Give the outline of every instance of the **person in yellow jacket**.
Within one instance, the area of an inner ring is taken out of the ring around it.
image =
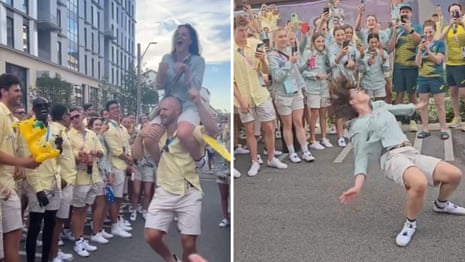
[[[15,180],[15,166],[20,166],[33,168],[39,166],[31,157],[16,157],[17,143],[17,134],[13,128],[13,124],[16,120],[12,112],[21,105],[21,92],[20,81],[16,76],[9,74],[2,74],[0,77],[0,138],[0,200],[1,207],[0,214],[0,244],[0,260],[19,262],[20,260],[18,253],[20,245],[22,223],[20,194],[17,190]]]
[[[105,109],[109,112],[109,118],[105,127],[106,131],[102,133],[108,149],[108,157],[114,177],[112,186],[115,199],[115,201],[110,209],[110,214],[112,222],[112,234],[125,238],[133,237],[128,231],[132,230],[130,223],[119,216],[119,212],[124,191],[124,186],[127,181],[126,175],[134,172],[133,166],[134,162],[131,153],[129,142],[129,136],[127,130],[120,122],[121,113],[119,103],[115,100],[111,100],[106,103]]]
[[[29,205],[29,226],[26,244],[27,262],[33,262],[35,258],[36,244],[37,237],[41,229],[42,221],[44,221],[42,233],[42,261],[48,261],[49,258],[53,259],[56,255],[50,256],[55,227],[58,223],[56,220],[57,212],[60,208],[62,203],[62,196],[71,189],[75,179],[75,168],[74,159],[70,161],[69,155],[71,147],[66,136],[66,128],[62,123],[54,122],[48,122],[48,117],[50,105],[48,101],[44,98],[38,98],[33,101],[33,109],[36,119],[42,121],[47,127],[47,132],[42,139],[46,140],[62,153],[56,158],[45,160],[36,170],[26,169],[26,183],[25,187]],[[52,119],[56,121],[58,115],[66,121],[68,112],[66,107],[61,105],[57,109],[55,105],[51,111]],[[24,156],[29,156],[30,152],[23,138],[19,137],[20,144],[19,153]]]
[[[83,120],[83,116],[78,108],[72,108],[70,111],[71,129],[67,132],[70,139],[77,168],[76,182],[74,188],[72,204],[73,208],[73,212],[71,217],[71,221],[73,232],[75,239],[74,251],[81,257],[88,257],[90,254],[84,244],[84,229],[86,218],[86,213],[88,206],[94,204],[96,197],[99,193],[99,191],[103,191],[103,184],[99,175],[97,160],[103,156],[103,149],[96,134],[92,131],[86,128]],[[110,242],[102,236],[100,232],[96,231],[90,238],[92,241],[103,244]]]

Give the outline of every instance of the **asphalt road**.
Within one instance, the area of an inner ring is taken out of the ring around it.
[[[438,188],[428,188],[424,208],[417,219],[417,231],[410,245],[402,249],[395,245],[395,238],[405,220],[404,210],[405,194],[402,188],[383,177],[379,169],[379,164],[375,163],[371,168],[361,195],[353,204],[346,206],[339,204],[338,197],[343,191],[353,185],[353,152],[349,153],[340,164],[333,162],[343,149],[335,147],[319,151],[312,151],[317,160],[313,163],[305,163],[293,164],[286,160],[290,167],[284,171],[263,166],[256,177],[248,177],[246,173],[249,167],[249,155],[236,155],[235,167],[242,173],[242,177],[235,180],[235,210],[234,261],[254,262],[295,261],[329,261],[333,262],[370,261],[465,261],[465,217],[437,214],[432,211],[432,202],[437,196]],[[452,162],[465,172],[464,159],[465,133],[458,131],[452,131],[452,142],[455,158]],[[423,141],[422,153],[444,158],[444,143],[439,138],[438,132],[433,132],[432,136]],[[465,207],[465,182],[464,180],[450,200]],[[408,136],[413,145],[416,136],[411,133]],[[332,143],[336,145],[336,136],[329,136]]]
[[[203,174],[201,177],[201,184],[205,195],[204,196],[202,210],[202,235],[198,238],[197,243],[198,253],[205,257],[208,261],[212,262],[229,261],[230,257],[230,228],[219,228],[218,225],[222,218],[220,200],[218,187],[214,176]],[[67,253],[73,253],[74,257],[73,262],[109,261],[114,262],[125,262],[129,261],[146,262],[159,262],[164,261],[145,243],[143,234],[144,226],[144,221],[139,214],[137,221],[132,223],[133,227],[132,233],[133,237],[129,239],[125,239],[118,237],[113,238],[109,244],[103,245],[98,245],[98,251],[92,252],[90,257],[86,258],[79,258],[73,251],[73,247],[71,242],[65,240],[65,246],[60,248]],[[174,222],[171,228],[165,239],[165,241],[170,249],[180,258],[182,254],[182,249],[180,241],[180,237]],[[111,227],[109,224],[105,226],[107,232],[111,232]],[[87,226],[86,233],[91,234],[90,228]],[[23,244],[21,253],[25,254]],[[20,258],[25,261],[25,255]],[[127,212],[126,219],[130,218]],[[37,257],[35,261],[41,261]],[[37,249],[39,254],[41,249]]]

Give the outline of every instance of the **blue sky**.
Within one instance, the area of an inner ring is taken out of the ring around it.
[[[144,51],[149,42],[157,42],[157,45],[151,45],[143,58],[142,67],[145,70],[151,69],[157,71],[159,62],[164,54],[170,52],[172,43],[172,36],[177,25],[187,23],[192,24],[199,34],[202,55],[205,59],[206,63],[206,71],[204,77],[204,86],[210,90],[211,96],[210,100],[213,107],[223,110],[231,111],[231,94],[230,90],[231,86],[230,65],[231,60],[230,51],[230,36],[231,6],[229,0],[207,1],[209,0],[193,0],[189,1],[179,0],[136,0],[136,43],[141,43],[141,52],[145,52]]]

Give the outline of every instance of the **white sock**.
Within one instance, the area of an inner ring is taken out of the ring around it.
[[[289,153],[290,154],[295,153],[295,150],[293,145],[287,145],[287,146]]]
[[[301,144],[301,149],[303,153],[305,153],[309,151],[308,148],[308,143],[306,142],[303,144]]]

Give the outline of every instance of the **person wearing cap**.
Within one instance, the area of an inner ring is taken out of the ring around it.
[[[411,103],[417,104],[416,90],[418,74],[418,67],[415,62],[417,47],[420,42],[423,31],[421,25],[415,24],[412,23],[412,8],[410,4],[405,3],[400,5],[399,10],[400,19],[399,24],[396,25],[387,46],[388,52],[391,52],[395,50],[393,73],[393,90],[396,94],[395,104],[402,104],[404,100],[404,94],[407,92],[410,104]],[[409,131],[416,132],[417,130],[416,122],[411,117],[410,119]]]
[[[145,143],[145,147],[153,146],[156,153],[152,156],[158,164],[156,187],[154,195],[147,212],[144,235],[146,241],[152,248],[159,255],[166,261],[175,261],[171,252],[162,239],[167,233],[174,216],[179,217],[177,222],[181,237],[183,250],[182,261],[188,261],[188,256],[196,252],[196,239],[201,233],[201,214],[203,194],[195,161],[177,137],[178,118],[182,112],[180,99],[169,95],[160,102],[160,112],[161,122],[167,129],[160,134],[153,124],[147,125],[143,128],[134,145],[141,145],[141,141],[148,137],[161,136],[159,143],[154,145]],[[202,126],[197,125],[193,132],[196,147],[199,152],[204,152],[206,144],[203,139],[204,134],[215,138],[219,133],[218,126],[202,98],[198,89],[192,87],[188,92],[199,113]],[[142,150],[133,150],[140,154]]]

